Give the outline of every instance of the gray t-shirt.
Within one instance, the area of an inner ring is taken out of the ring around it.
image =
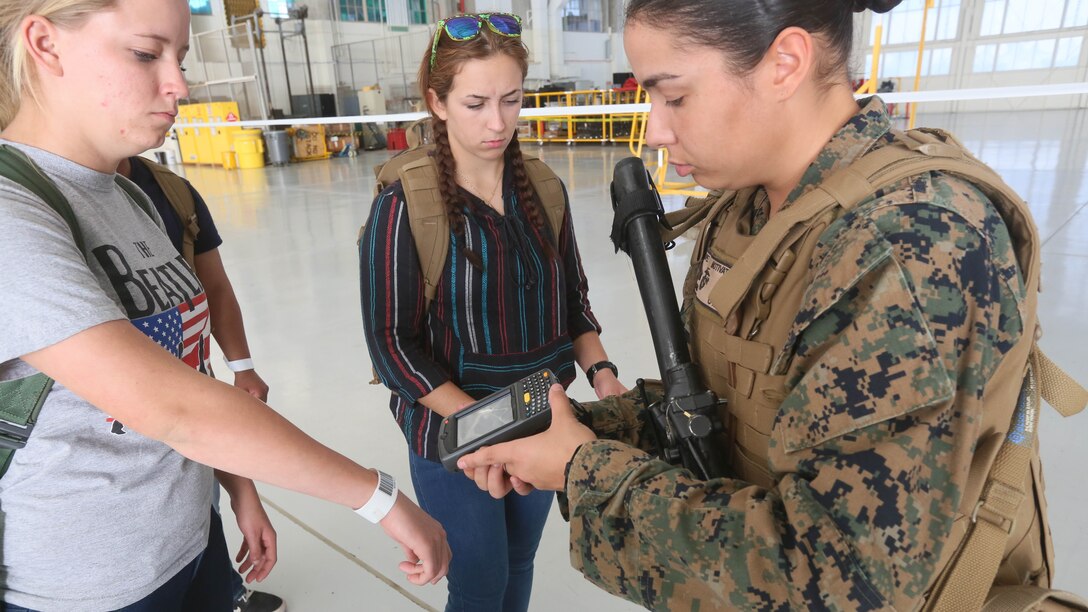
[[[58,384],[49,395],[26,447],[15,452],[10,468],[0,481],[0,596],[9,603],[44,611],[114,610],[142,599],[176,574],[207,546],[213,475],[209,468],[188,460],[164,444],[138,434]],[[77,250],[69,227],[58,214],[23,188],[0,177],[0,381],[35,373],[20,357],[55,344],[101,323],[126,319],[166,349],[196,368],[206,372],[210,322],[203,288],[162,231],[160,223],[135,206],[109,174],[103,174],[35,148],[15,144],[55,181],[74,209],[88,250],[86,256]]]

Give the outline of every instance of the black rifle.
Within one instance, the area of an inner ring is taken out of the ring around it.
[[[702,382],[691,360],[682,325],[660,231],[662,226],[668,227],[660,197],[641,159],[631,157],[622,160],[615,166],[611,195],[615,215],[611,237],[617,251],[622,250],[631,257],[649,324],[660,372],[665,388],[664,399],[649,406],[662,458],[671,463],[683,465],[705,481],[725,474],[724,451],[714,445],[711,434],[723,430],[718,415],[719,399]]]

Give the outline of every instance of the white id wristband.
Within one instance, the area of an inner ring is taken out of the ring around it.
[[[384,518],[392,508],[396,500],[398,493],[395,479],[390,475],[375,469],[379,478],[378,485],[371,497],[363,506],[353,511],[369,521],[376,524]]]
[[[248,358],[231,361],[224,357],[224,362],[231,371],[236,373],[255,369],[254,363],[252,358]]]

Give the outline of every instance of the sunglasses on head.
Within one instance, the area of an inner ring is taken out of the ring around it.
[[[478,36],[485,23],[494,33],[509,37],[520,37],[522,32],[521,18],[516,15],[504,13],[479,13],[481,14],[462,15],[438,21],[435,35],[433,40],[430,58],[430,69],[434,68],[439,40],[444,30],[449,38],[458,42],[472,40]]]

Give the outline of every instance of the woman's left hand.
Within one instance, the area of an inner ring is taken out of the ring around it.
[[[621,395],[629,390],[620,383],[613,372],[609,369],[602,369],[595,374],[593,382],[593,387],[598,399],[603,399],[607,397]]]

